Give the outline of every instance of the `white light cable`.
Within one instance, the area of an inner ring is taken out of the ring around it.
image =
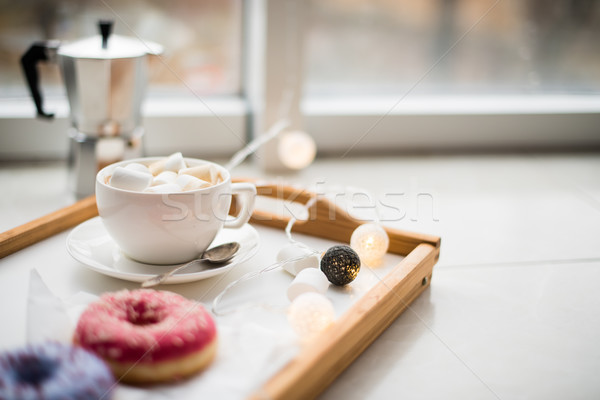
[[[288,263],[300,261],[315,254],[320,254],[319,252],[292,238],[291,231],[297,219],[292,215],[285,229],[286,236],[291,243],[310,251],[310,253],[300,256],[284,260],[270,265],[258,271],[252,271],[245,274],[236,280],[228,284],[215,298],[212,305],[212,310],[215,315],[222,316],[243,310],[252,307],[252,305],[248,305],[244,307],[239,307],[229,311],[225,312],[219,310],[219,304],[226,293],[231,289],[241,283],[257,277],[265,273],[281,268]],[[313,196],[307,203],[303,205],[303,209],[308,213],[310,208],[314,205],[317,199],[317,196]]]
[[[273,124],[265,134],[259,136],[253,140],[247,145],[236,153],[225,166],[226,170],[231,170],[240,164],[250,155],[260,148],[262,145],[278,136],[283,130],[290,126],[290,121],[286,118],[282,118]]]

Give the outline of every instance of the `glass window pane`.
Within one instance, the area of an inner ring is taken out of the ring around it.
[[[153,0],[104,1],[90,0],[0,0],[0,97],[15,97],[28,96],[19,62],[20,57],[34,41],[50,39],[70,41],[98,34],[97,21],[102,18],[115,20],[114,32],[126,36],[135,36],[162,44],[167,49],[161,61],[157,59],[152,60],[150,92],[189,94],[191,89],[202,95],[239,94],[241,82],[241,50],[242,4],[241,0],[173,0],[169,1]],[[64,90],[57,65],[43,65],[41,69],[43,90],[46,95],[62,94]]]
[[[307,94],[347,94],[356,95],[404,93],[423,78],[412,93],[419,94],[584,93],[600,93],[600,53],[597,48],[600,37],[600,1],[589,0],[502,0],[485,15],[496,2],[492,0],[310,0],[307,45]]]

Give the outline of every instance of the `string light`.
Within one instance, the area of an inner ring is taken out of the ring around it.
[[[324,273],[317,268],[306,268],[301,270],[289,286],[287,292],[288,299],[292,301],[303,293],[310,292],[325,294],[330,284]]]
[[[292,262],[287,262],[283,267],[283,269],[293,276],[297,276],[302,270],[309,268],[318,268],[320,260],[318,255],[319,254],[312,250],[293,243],[291,243],[283,247],[277,254],[277,262],[281,262],[286,260],[300,258],[298,261]]]
[[[258,271],[251,271],[234,281],[228,284],[215,298],[212,305],[212,310],[215,315],[224,315],[244,309],[249,306],[235,308],[228,311],[223,311],[219,308],[221,301],[228,291],[241,283],[258,277],[268,272],[276,270],[283,267],[290,273],[295,276],[304,268],[317,268],[319,264],[318,252],[298,241],[293,239],[291,231],[297,219],[293,215],[285,228],[285,232],[290,244],[280,251],[277,257],[277,262],[266,267]],[[303,205],[303,209],[307,213],[317,200],[317,196],[313,196],[307,203]],[[249,153],[245,151],[241,153],[238,161],[243,159]]]
[[[330,248],[326,251],[321,260],[320,266],[322,271],[330,282],[338,286],[343,286],[352,282],[357,276],[360,269],[361,262],[359,257],[355,251],[350,247],[345,245],[338,245]]]
[[[225,166],[226,169],[230,171],[244,161],[248,156],[256,151],[266,143],[276,137],[286,128],[290,125],[290,121],[286,118],[282,118],[273,124],[265,134],[258,136],[243,148],[234,154],[230,160]]]
[[[322,294],[311,292],[306,292],[295,298],[289,308],[288,315],[288,320],[293,330],[303,339],[310,339],[328,327],[333,321],[335,317],[335,310],[330,300]]]
[[[291,131],[283,134],[278,143],[278,155],[281,162],[287,167],[291,169],[298,170],[305,168],[312,163],[316,155],[316,144],[310,135],[302,131]]]
[[[385,230],[380,225],[373,223],[369,223],[361,225],[355,229],[351,236],[350,245],[358,254],[362,262],[372,267],[379,266],[382,262],[384,256],[387,252],[389,245],[389,238]]]

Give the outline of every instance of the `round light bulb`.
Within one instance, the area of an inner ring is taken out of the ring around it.
[[[299,170],[304,168],[311,164],[316,155],[316,144],[310,135],[302,131],[291,131],[283,134],[278,143],[278,155],[281,162],[290,169]]]
[[[389,238],[385,230],[380,225],[373,223],[369,223],[361,225],[355,229],[351,236],[350,245],[358,254],[362,262],[363,262],[372,267],[380,265],[384,256],[387,252],[389,245]]]
[[[295,332],[303,339],[309,339],[322,331],[332,323],[335,317],[335,312],[332,304],[330,300],[322,294],[311,292],[307,292],[296,297],[289,307],[288,316],[288,321]]]

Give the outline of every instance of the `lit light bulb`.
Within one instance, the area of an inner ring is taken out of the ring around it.
[[[288,321],[295,332],[303,339],[310,339],[328,327],[333,321],[335,317],[335,311],[331,302],[328,298],[321,294],[313,292],[307,292],[296,297],[289,307],[288,316]]]
[[[290,169],[299,170],[304,168],[311,164],[315,157],[316,153],[316,144],[310,135],[302,131],[291,131],[283,134],[280,138],[278,144],[278,155],[281,162]]]
[[[369,223],[361,225],[355,229],[351,236],[350,245],[358,254],[362,262],[367,264],[372,267],[380,265],[389,247],[389,238],[386,232],[380,225],[373,223]]]

